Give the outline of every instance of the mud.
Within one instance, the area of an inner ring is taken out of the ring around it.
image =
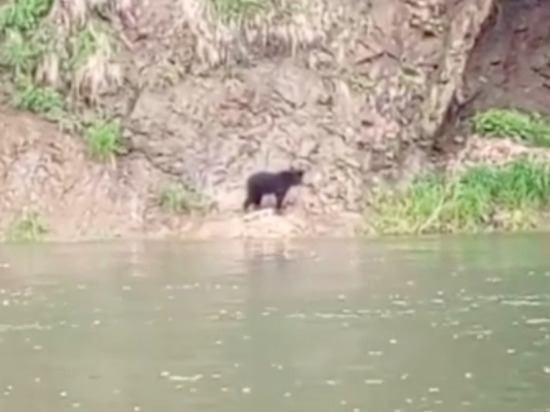
[[[117,59],[126,76],[125,85],[116,94],[102,97],[105,110],[119,114],[125,125],[125,152],[106,165],[90,160],[79,137],[64,135],[55,126],[28,114],[1,109],[0,177],[3,191],[0,201],[0,228],[5,230],[26,211],[35,211],[43,218],[50,239],[76,239],[148,236],[193,238],[232,237],[353,236],[364,205],[365,193],[375,184],[409,179],[434,166],[434,147],[448,157],[463,149],[469,138],[440,138],[442,129],[479,107],[507,104],[546,111],[547,103],[549,28],[543,23],[550,14],[550,2],[536,1],[373,0],[358,8],[356,2],[316,0],[311,7],[286,20],[273,15],[239,28],[210,23],[199,0],[155,1],[155,8],[145,1],[121,1],[119,26],[120,48]],[[243,217],[241,209],[245,176],[259,169],[273,169],[295,166],[307,169],[307,185],[291,192],[288,213],[282,217],[264,211]],[[156,200],[160,187],[169,182],[181,183],[201,194],[209,202],[206,209],[186,217],[161,211]]]

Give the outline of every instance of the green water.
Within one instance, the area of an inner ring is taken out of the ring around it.
[[[0,247],[0,412],[111,411],[218,411],[222,412],[339,411],[455,411],[506,412],[550,411],[550,235],[514,235],[372,242],[325,241],[293,244],[289,250],[278,244],[209,243],[195,244],[156,243],[17,246]]]

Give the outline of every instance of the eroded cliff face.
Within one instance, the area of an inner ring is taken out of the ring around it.
[[[483,34],[472,51],[465,73],[465,93],[470,95],[477,94],[478,98],[468,107],[470,111],[489,105],[514,105],[524,109],[547,113],[550,107],[550,25],[546,24],[550,18],[550,3],[542,0],[501,0],[496,11],[487,22]]]
[[[44,121],[33,127],[29,116],[4,110],[1,152],[4,196],[0,211],[4,228],[25,206],[43,215],[52,237],[127,235],[152,231],[186,234],[187,228],[195,227],[189,219],[162,215],[152,200],[161,182],[179,181],[208,198],[211,213],[231,220],[230,226],[218,222],[204,236],[246,236],[252,232],[239,213],[243,196],[243,182],[248,174],[259,169],[276,169],[293,165],[307,169],[307,186],[302,189],[292,212],[304,218],[282,229],[286,234],[353,232],[353,228],[329,217],[326,225],[313,225],[309,220],[313,215],[342,217],[362,209],[365,192],[376,179],[407,179],[428,166],[435,137],[450,106],[460,100],[464,71],[479,32],[489,16],[496,0],[374,0],[367,2],[332,0],[303,1],[296,10],[283,16],[275,12],[240,25],[214,22],[201,0],[162,0],[150,1],[121,2],[121,51],[118,56],[128,82],[116,95],[104,98],[104,106],[124,118],[126,151],[112,164],[100,165],[87,160],[82,144],[74,137],[63,136]],[[272,224],[281,229],[281,219]]]
[[[301,195],[304,206],[327,212],[341,209],[357,211],[361,208],[366,184],[373,175],[400,178],[419,169],[454,95],[461,86],[463,70],[477,35],[492,6],[492,0],[462,1],[436,0],[382,0],[362,3],[327,0],[304,3],[304,12],[293,21],[247,28],[242,31],[193,27],[192,19],[201,20],[176,2],[168,2],[155,17],[144,11],[143,18],[172,19],[170,24],[163,22],[159,27],[170,27],[182,20],[181,32],[164,34],[156,31],[134,46],[144,52],[132,56],[135,67],[144,67],[153,60],[166,61],[184,59],[177,64],[188,71],[171,85],[158,85],[158,72],[139,94],[128,116],[130,148],[147,155],[154,167],[179,177],[215,201],[221,211],[240,207],[243,179],[252,171],[264,168],[274,169],[298,164],[308,170],[309,193]],[[155,50],[162,38],[170,39],[172,47]],[[198,5],[189,0],[182,4],[190,9]],[[229,67],[215,68],[217,59]],[[211,44],[199,44],[204,39],[211,39]],[[201,50],[214,50],[215,57]],[[155,24],[137,23],[145,28]],[[299,17],[305,21],[300,28]]]

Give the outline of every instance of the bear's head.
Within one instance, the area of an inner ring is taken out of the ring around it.
[[[290,186],[294,186],[301,185],[303,182],[303,177],[305,173],[306,172],[302,169],[296,169],[292,168],[288,170],[286,170],[281,172],[281,175],[286,183]]]

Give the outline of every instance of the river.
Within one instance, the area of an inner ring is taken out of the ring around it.
[[[368,411],[377,412],[434,411],[519,412],[550,411],[550,235],[533,234],[444,237],[374,241],[311,241],[290,244],[230,242],[176,243],[159,242],[14,245],[0,246],[0,411],[13,412],[109,411],[116,412],[193,412]]]

